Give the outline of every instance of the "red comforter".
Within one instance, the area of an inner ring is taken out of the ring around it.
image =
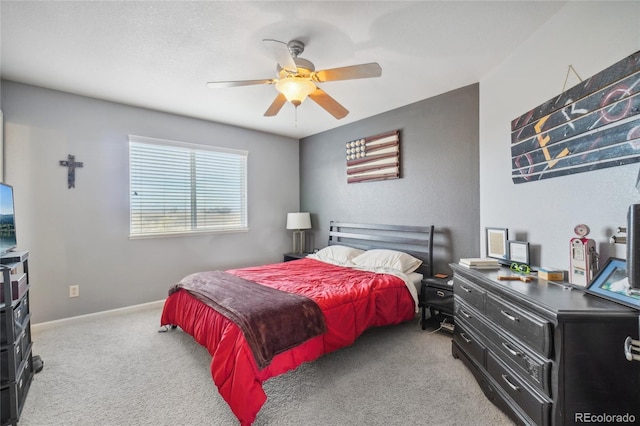
[[[306,258],[289,262],[226,271],[243,278],[281,290],[303,295],[314,300],[324,313],[328,332],[274,357],[270,365],[260,371],[257,366],[250,349],[241,330],[232,322],[182,289],[168,297],[165,303],[161,319],[161,325],[178,325],[199,343],[207,348],[212,356],[211,373],[218,390],[242,425],[250,425],[267,399],[261,384],[268,379],[295,368],[304,362],[315,360],[321,355],[352,344],[369,327],[396,324],[415,318],[415,303],[403,280],[392,275],[372,273],[328,264],[317,260]]]

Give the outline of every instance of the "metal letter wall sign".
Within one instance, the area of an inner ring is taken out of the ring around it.
[[[633,163],[640,161],[640,50],[628,57],[555,97],[512,121],[511,128],[512,179],[514,183],[522,183]]]

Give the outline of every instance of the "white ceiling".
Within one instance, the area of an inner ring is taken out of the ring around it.
[[[564,5],[564,1],[409,1],[297,1],[293,2],[253,1],[35,1],[4,1],[0,2],[1,26],[1,78],[77,94],[299,138],[327,130],[477,82]],[[302,57],[314,62],[317,70],[378,61],[383,77],[322,83],[321,87],[351,112],[345,119],[337,120],[308,99],[297,109],[287,103],[275,118],[262,116],[277,94],[274,85],[250,86],[209,90],[205,85],[207,81],[275,78],[277,64],[261,41],[267,37],[285,42],[296,38],[307,45]]]

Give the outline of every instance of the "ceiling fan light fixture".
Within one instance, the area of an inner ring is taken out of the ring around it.
[[[297,107],[305,100],[307,96],[316,90],[315,84],[307,78],[297,77],[294,76],[281,79],[275,84],[277,90],[285,96],[288,101]]]
[[[379,64],[374,62],[316,71],[313,63],[299,56],[304,50],[304,43],[298,40],[293,40],[288,43],[272,39],[262,39],[265,44],[277,61],[277,78],[254,80],[228,81],[215,81],[206,83],[208,88],[220,88],[266,84],[275,86],[278,94],[263,115],[269,117],[275,116],[288,101],[297,108],[302,104],[307,97],[337,119],[341,119],[350,114],[348,110],[325,92],[317,84],[331,81],[350,80],[377,77],[381,76],[382,70]]]

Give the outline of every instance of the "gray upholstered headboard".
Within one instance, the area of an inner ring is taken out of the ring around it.
[[[366,250],[380,248],[402,251],[422,260],[422,265],[416,272],[422,273],[426,277],[431,277],[433,273],[433,238],[434,226],[415,226],[395,225],[365,224],[330,221],[328,245],[339,244]]]

